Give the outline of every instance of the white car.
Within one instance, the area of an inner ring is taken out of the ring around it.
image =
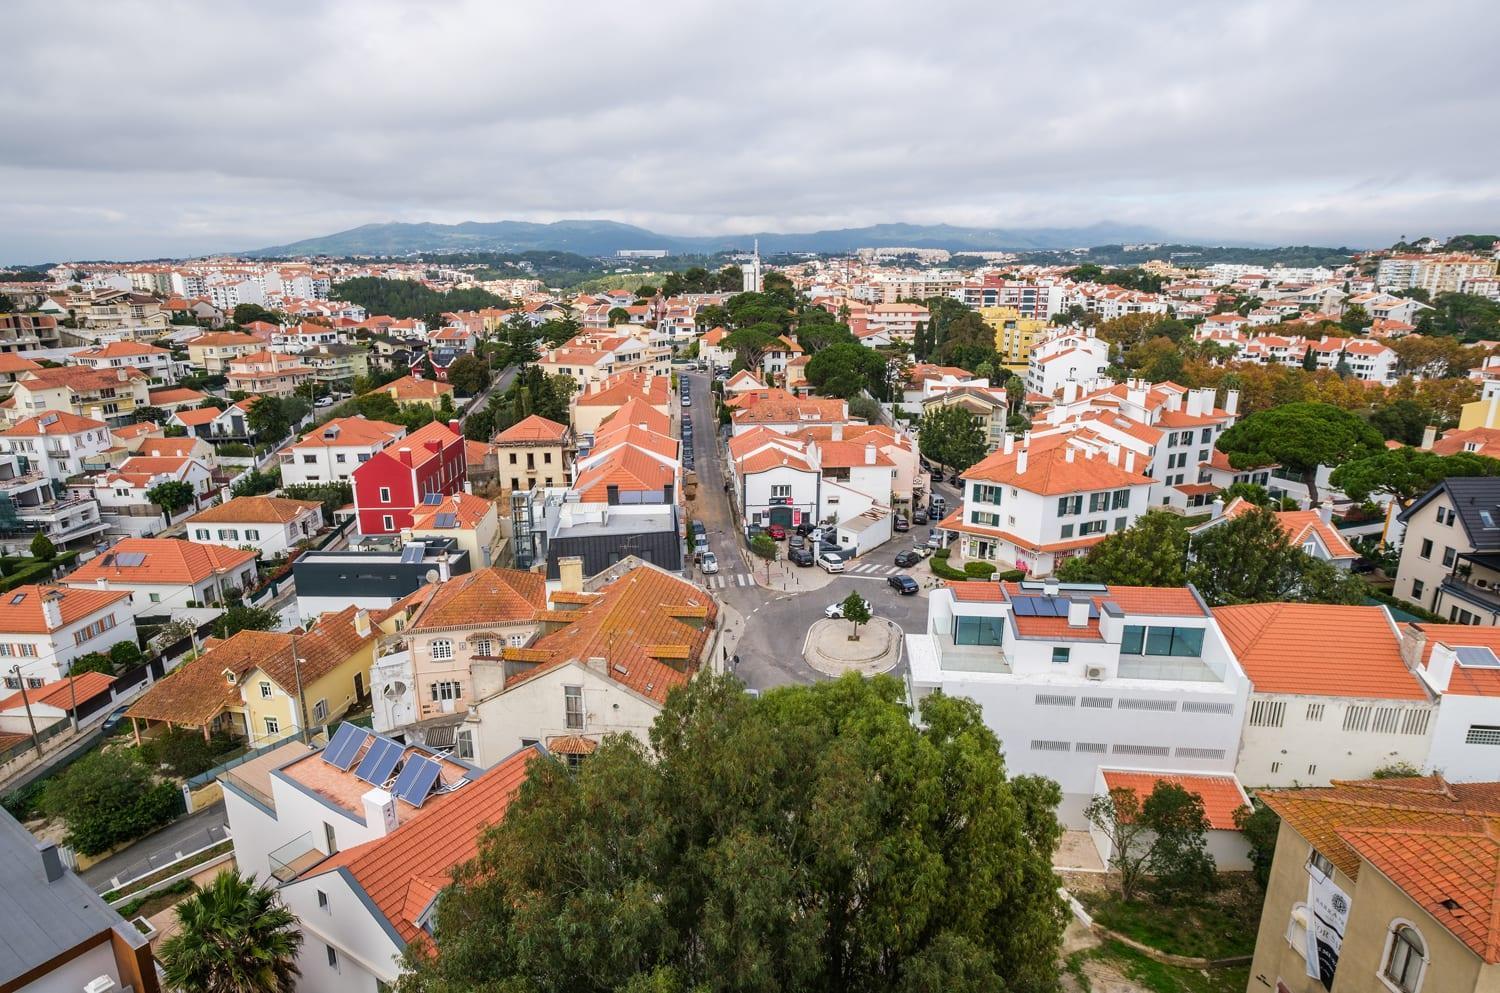
[[[839,556],[829,553],[825,553],[820,555],[817,561],[818,566],[828,572],[833,573],[841,573],[845,571],[844,561]]]
[[[323,408],[333,406],[335,399],[331,396],[324,396],[316,399],[314,403],[314,407]]]
[[[843,602],[838,602],[828,606],[825,610],[825,617],[831,619],[841,619],[844,615],[844,609]],[[861,599],[867,611],[871,608],[868,600]]]
[[[715,554],[710,551],[706,551],[701,554],[700,565],[701,572],[706,575],[719,573],[719,566]]]

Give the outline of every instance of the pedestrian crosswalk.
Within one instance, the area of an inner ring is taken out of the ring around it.
[[[886,566],[879,563],[867,563],[846,567],[845,573],[868,575],[880,575],[887,576],[894,575],[901,571],[893,566]]]
[[[750,575],[743,573],[721,573],[702,577],[703,585],[709,589],[724,589],[730,586],[750,587],[754,585],[754,581]]]

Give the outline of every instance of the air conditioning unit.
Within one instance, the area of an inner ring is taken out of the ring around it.
[[[84,993],[115,993],[119,988],[116,982],[112,977],[106,975],[97,977],[84,985],[83,989]]]
[[[1085,669],[1086,679],[1098,681],[1105,679],[1105,668],[1101,666],[1090,666]]]

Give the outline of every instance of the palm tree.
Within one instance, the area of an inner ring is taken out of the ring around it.
[[[167,986],[183,993],[292,993],[299,973],[295,960],[303,938],[290,911],[279,901],[276,892],[235,871],[226,871],[177,906],[178,931],[164,942],[160,950]]]

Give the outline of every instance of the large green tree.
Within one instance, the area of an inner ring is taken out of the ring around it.
[[[1380,433],[1356,414],[1325,403],[1295,402],[1252,413],[1220,435],[1216,446],[1228,455],[1230,463],[1237,470],[1278,464],[1301,477],[1314,504],[1318,499],[1316,474],[1320,466],[1336,467],[1348,461],[1374,453],[1382,448]]]
[[[1059,578],[1071,582],[1098,582],[1137,586],[1181,586],[1186,580],[1188,535],[1180,516],[1166,511],[1151,511],[1142,516],[1129,528],[1112,534],[1091,548],[1085,556],[1068,558],[1058,570]]]
[[[183,993],[293,993],[300,972],[296,960],[303,938],[295,918],[271,886],[258,885],[252,877],[230,870],[221,872],[208,886],[197,891],[176,906],[177,929],[161,946],[160,955],[167,985]]]
[[[866,390],[878,397],[884,395],[887,361],[879,352],[854,342],[844,342],[829,346],[813,354],[806,365],[806,379],[814,390],[821,395],[848,399]]]
[[[1054,783],[1006,777],[998,742],[972,701],[935,694],[924,699],[915,723],[898,680],[850,678],[776,690],[756,699],[729,677],[703,677],[674,692],[651,732],[651,752],[630,736],[609,737],[577,772],[545,759],[534,760],[520,794],[436,908],[434,950],[412,943],[402,993],[455,993],[482,988],[500,993],[643,993],[820,991],[1041,993],[1055,989],[1062,916],[1050,857],[1060,832],[1052,809],[1061,797]]]
[[[1369,591],[1360,579],[1313,558],[1294,545],[1274,513],[1264,508],[1256,507],[1197,533],[1190,542],[1191,562],[1186,576],[1212,606],[1286,600],[1350,604],[1362,602]]]
[[[466,397],[478,396],[490,383],[491,375],[489,365],[477,354],[466,354],[454,360],[448,370],[448,381],[459,395]]]
[[[1417,448],[1404,447],[1395,449],[1382,449],[1362,458],[1347,462],[1333,471],[1329,481],[1353,500],[1364,501],[1374,494],[1388,494],[1403,508],[1449,477],[1500,475],[1500,461],[1473,453],[1461,452],[1445,456]]]
[[[1433,413],[1414,400],[1403,398],[1394,401],[1375,410],[1370,417],[1370,423],[1387,439],[1414,446],[1421,443],[1427,426],[1433,422]]]
[[[67,827],[66,843],[84,855],[97,855],[122,842],[138,838],[173,818],[180,809],[181,795],[174,783],[157,781],[134,749],[114,749],[90,752],[47,781],[38,804],[43,812],[62,821]]]
[[[147,490],[146,496],[149,501],[161,508],[168,524],[176,511],[186,508],[194,502],[196,494],[191,484],[180,480],[167,480]]]
[[[924,414],[919,423],[919,446],[921,455],[929,461],[947,469],[964,471],[985,457],[987,445],[984,427],[976,416],[956,404],[932,408]]]

